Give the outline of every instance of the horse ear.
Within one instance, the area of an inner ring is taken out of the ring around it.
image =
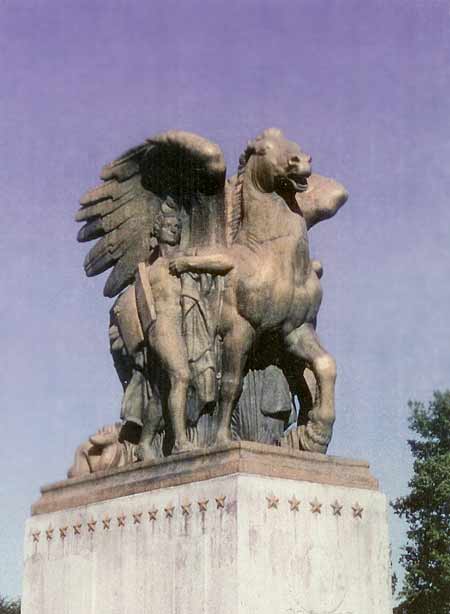
[[[264,155],[266,154],[268,150],[273,148],[273,144],[269,141],[261,139],[258,139],[254,141],[253,146],[254,153],[257,155]]]
[[[261,136],[264,138],[273,138],[277,139],[279,138],[283,138],[283,134],[281,130],[277,128],[272,127],[265,130],[263,132]]]

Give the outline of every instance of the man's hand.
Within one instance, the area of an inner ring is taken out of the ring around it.
[[[189,258],[183,257],[179,257],[174,259],[169,262],[169,270],[172,275],[176,275],[178,276],[190,270],[190,262]]]

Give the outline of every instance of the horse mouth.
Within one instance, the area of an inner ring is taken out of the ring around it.
[[[302,175],[294,173],[290,173],[292,174],[287,175],[287,179],[296,192],[303,192],[307,190],[308,184],[307,180],[310,175]]]

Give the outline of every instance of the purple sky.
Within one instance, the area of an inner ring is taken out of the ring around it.
[[[219,1],[5,0],[0,7],[0,125],[2,216],[0,251],[2,266],[0,336],[3,348],[0,390],[4,436],[1,448],[0,594],[20,594],[23,525],[41,484],[63,478],[78,443],[100,426],[115,420],[119,413],[120,389],[108,351],[107,328],[109,302],[101,296],[104,277],[88,281],[81,269],[86,247],[75,242],[77,227],[73,219],[81,194],[96,183],[100,166],[152,134],[172,127],[195,131],[221,144],[232,175],[245,142],[266,127],[277,126],[312,155],[315,171],[340,179],[350,191],[350,200],[338,216],[311,231],[312,254],[324,263],[324,300],[319,323],[320,338],[338,360],[337,420],[331,454],[367,458],[389,499],[405,492],[412,463],[406,446],[408,398],[429,400],[433,389],[450,387],[450,270],[449,247],[450,135],[450,6],[447,1],[391,0],[226,0]],[[403,537],[401,521],[390,519],[395,559]]]

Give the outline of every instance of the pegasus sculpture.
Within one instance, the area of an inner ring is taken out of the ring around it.
[[[169,433],[163,453],[183,452],[197,446],[227,444],[233,436],[263,441],[264,421],[272,413],[257,390],[273,390],[273,414],[283,415],[282,427],[271,443],[294,445],[303,450],[326,453],[335,419],[334,396],[336,368],[334,359],[321,345],[315,329],[322,296],[320,263],[310,258],[307,231],[315,224],[334,215],[347,199],[345,187],[332,180],[312,173],[311,157],[275,129],[269,129],[249,143],[240,159],[237,175],[227,180],[223,154],[218,146],[195,134],[174,130],[151,138],[102,169],[103,184],[84,195],[76,220],[85,223],[78,235],[79,241],[98,240],[85,259],[85,273],[92,277],[112,268],[104,289],[105,297],[118,297],[111,311],[110,340],[115,366],[124,387],[121,415],[125,425],[137,424],[138,458],[145,459],[155,454],[153,444],[158,433]],[[192,435],[193,429],[205,415],[208,421],[207,435]],[[256,424],[255,412],[264,418],[244,434],[242,424]],[[284,434],[293,415],[296,423]]]

